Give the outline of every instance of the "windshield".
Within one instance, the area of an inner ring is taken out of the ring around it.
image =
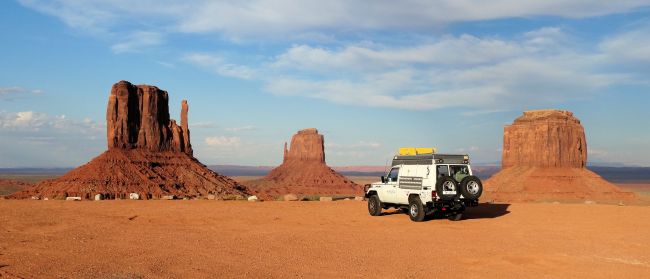
[[[397,181],[398,173],[399,172],[399,168],[392,168],[389,173],[388,176],[388,180],[389,182],[392,181],[394,182]]]

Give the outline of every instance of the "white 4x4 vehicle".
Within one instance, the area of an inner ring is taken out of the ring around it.
[[[478,200],[482,193],[483,187],[480,179],[472,174],[468,155],[435,154],[433,151],[427,154],[401,155],[394,156],[391,167],[386,176],[381,177],[382,181],[366,185],[365,190],[365,196],[368,201],[368,210],[371,216],[380,216],[382,209],[397,208],[404,210],[409,213],[411,220],[416,222],[423,221],[426,216],[435,213],[440,213],[455,221],[462,219],[462,213],[466,207],[478,205]]]

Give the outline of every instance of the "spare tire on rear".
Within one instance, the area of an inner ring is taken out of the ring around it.
[[[448,176],[444,176],[437,180],[436,187],[436,191],[438,196],[443,200],[453,200],[458,194],[458,185],[456,181],[452,177]]]
[[[477,177],[472,175],[473,176],[468,176],[463,179],[460,184],[460,192],[464,198],[474,200],[478,199],[481,196],[483,189],[481,180]]]

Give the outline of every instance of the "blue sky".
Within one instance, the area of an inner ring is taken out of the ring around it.
[[[111,85],[120,80],[155,85],[169,92],[173,118],[179,119],[180,101],[187,98],[190,106],[189,120],[196,157],[206,164],[272,165],[281,163],[283,145],[298,129],[316,127],[325,137],[327,162],[331,165],[383,165],[400,146],[434,146],[444,153],[468,152],[476,163],[500,162],[503,128],[525,110],[552,108],[572,110],[585,126],[590,161],[650,166],[650,1],[530,1],[498,0],[485,5],[483,1],[284,1],[280,0],[232,1],[21,0],[0,2],[0,146],[0,167],[69,167],[83,164],[106,149],[105,134],[105,108]]]

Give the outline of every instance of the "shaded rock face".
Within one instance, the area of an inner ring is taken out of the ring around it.
[[[634,199],[635,194],[627,192],[623,192],[620,188],[585,168],[587,157],[587,147],[584,129],[577,118],[569,111],[557,110],[527,111],[510,125],[504,127],[504,142],[502,158],[502,170],[490,177],[485,183],[484,199],[506,202],[551,201],[562,201],[577,202],[587,200],[610,202]]]
[[[569,111],[557,110],[538,110],[536,111],[527,111],[512,124],[504,127],[504,137],[502,163],[503,168],[518,166],[545,167],[573,167],[580,168],[586,166],[587,152],[585,133],[580,121]]]
[[[260,180],[250,181],[245,184],[252,190],[262,196],[280,196],[286,194],[310,195],[323,194],[358,194],[362,192],[362,187],[346,178],[327,166],[325,162],[324,141],[323,135],[319,134],[317,129],[311,128],[298,131],[292,138],[290,148],[285,142],[284,149],[284,159],[282,164],[274,169],[264,178]]]
[[[144,85],[134,85],[126,81],[121,81],[113,85],[109,98],[106,117],[107,121],[107,138],[108,148],[121,148],[126,149],[141,148],[153,151],[180,151],[192,155],[192,150],[189,138],[189,131],[187,123],[187,115],[188,107],[187,102],[183,100],[181,111],[181,126],[177,125],[175,121],[170,119],[168,103],[168,93],[154,86]]]
[[[100,194],[108,199],[129,197],[130,193],[136,193],[142,199],[160,198],[172,195],[178,197],[213,197],[213,199],[242,199],[249,194],[247,189],[233,180],[212,171],[193,157],[188,126],[188,105],[186,101],[181,102],[181,126],[177,125],[175,120],[170,119],[168,105],[168,93],[154,86],[142,85],[134,85],[125,81],[121,81],[112,86],[107,109],[107,132],[108,150],[88,163],[75,169],[56,179],[44,181],[32,187],[10,196],[14,198],[29,198],[33,196],[55,198],[63,198],[71,196],[93,199],[95,195]]]

